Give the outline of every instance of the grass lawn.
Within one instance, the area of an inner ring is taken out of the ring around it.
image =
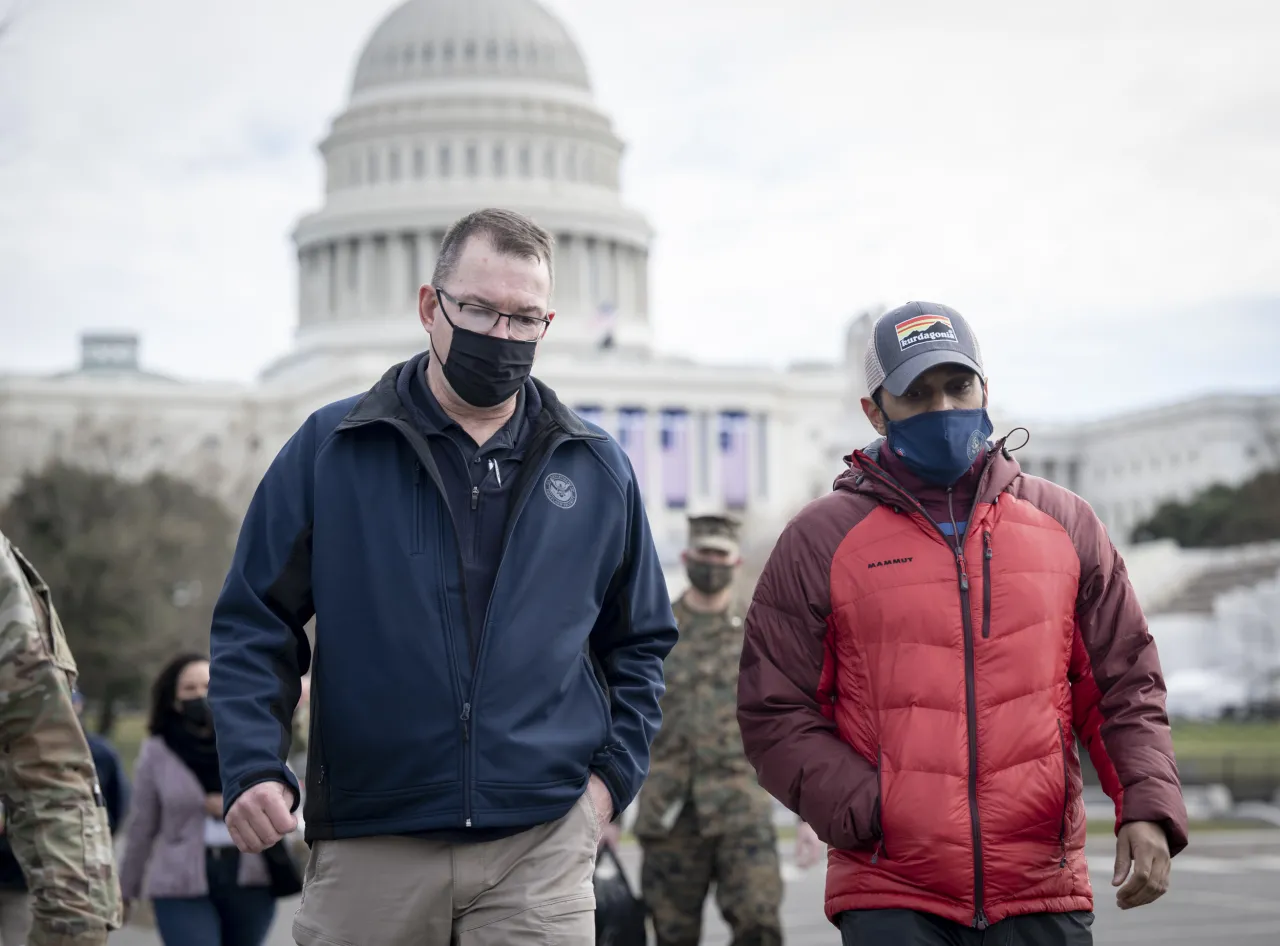
[[[1267,722],[1245,723],[1227,722],[1209,723],[1174,721],[1173,726],[1173,738],[1178,756],[1197,757],[1231,755],[1246,757],[1280,757],[1280,722]]]

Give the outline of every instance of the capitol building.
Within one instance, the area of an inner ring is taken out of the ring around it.
[[[0,501],[24,474],[58,457],[136,477],[158,469],[191,480],[241,513],[276,451],[316,407],[367,389],[387,368],[427,346],[415,313],[418,287],[429,279],[444,231],[458,216],[485,206],[507,207],[528,214],[556,236],[555,320],[534,370],[571,407],[616,435],[634,462],[663,560],[675,574],[689,508],[725,507],[741,512],[755,541],[765,544],[802,504],[828,490],[845,454],[873,436],[857,405],[869,314],[851,319],[845,348],[825,363],[778,368],[713,366],[656,352],[652,335],[649,253],[653,232],[641,211],[626,204],[618,179],[625,146],[594,100],[585,59],[563,24],[534,0],[408,0],[385,17],[359,54],[348,101],[319,144],[326,182],[319,208],[300,217],[293,233],[297,254],[297,314],[293,350],[265,367],[252,385],[190,382],[146,371],[138,337],[125,333],[85,335],[78,367],[53,376],[0,375]],[[1036,432],[1023,464],[1089,498],[1120,539],[1164,498],[1184,498],[1212,482],[1237,482],[1280,460],[1280,395],[1212,397],[1086,424],[1047,428],[992,412],[1000,433],[1021,421]]]

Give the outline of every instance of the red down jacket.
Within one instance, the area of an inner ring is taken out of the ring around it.
[[[960,553],[911,497],[876,466],[873,453],[856,452],[832,493],[810,504],[784,530],[757,585],[747,618],[739,684],[739,718],[744,746],[762,784],[831,844],[826,895],[828,918],[850,909],[906,908],[981,928],[1013,915],[1093,909],[1084,849],[1085,825],[1071,691],[1073,641],[1078,637],[1099,698],[1079,697],[1086,723],[1092,705],[1122,792],[1120,820],[1161,823],[1175,854],[1186,845],[1186,814],[1173,755],[1158,655],[1121,560],[1089,505],[1067,490],[1022,472],[1000,443],[986,461]]]

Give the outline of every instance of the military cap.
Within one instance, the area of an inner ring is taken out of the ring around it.
[[[688,519],[689,527],[688,545],[690,549],[720,551],[734,557],[740,554],[739,538],[740,522],[731,515],[713,514],[690,515]]]

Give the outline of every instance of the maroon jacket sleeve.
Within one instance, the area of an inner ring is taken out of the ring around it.
[[[738,688],[738,715],[745,751],[763,787],[812,827],[819,838],[837,848],[854,849],[874,843],[879,833],[877,775],[874,766],[840,738],[835,723],[820,704],[819,695],[827,653],[826,638],[830,610],[829,573],[834,551],[848,529],[840,524],[857,515],[857,497],[836,492],[810,505],[788,526],[775,547],[758,582],[747,616]]]
[[[1023,476],[1022,495],[1061,523],[1072,539],[1081,567],[1076,609],[1080,632],[1101,698],[1098,705],[1103,718],[1101,733],[1107,754],[1114,765],[1122,790],[1121,824],[1139,821],[1159,823],[1165,830],[1172,854],[1181,851],[1187,844],[1187,815],[1176,765],[1166,706],[1166,689],[1155,644],[1121,558],[1092,509],[1078,496],[1045,481]]]

